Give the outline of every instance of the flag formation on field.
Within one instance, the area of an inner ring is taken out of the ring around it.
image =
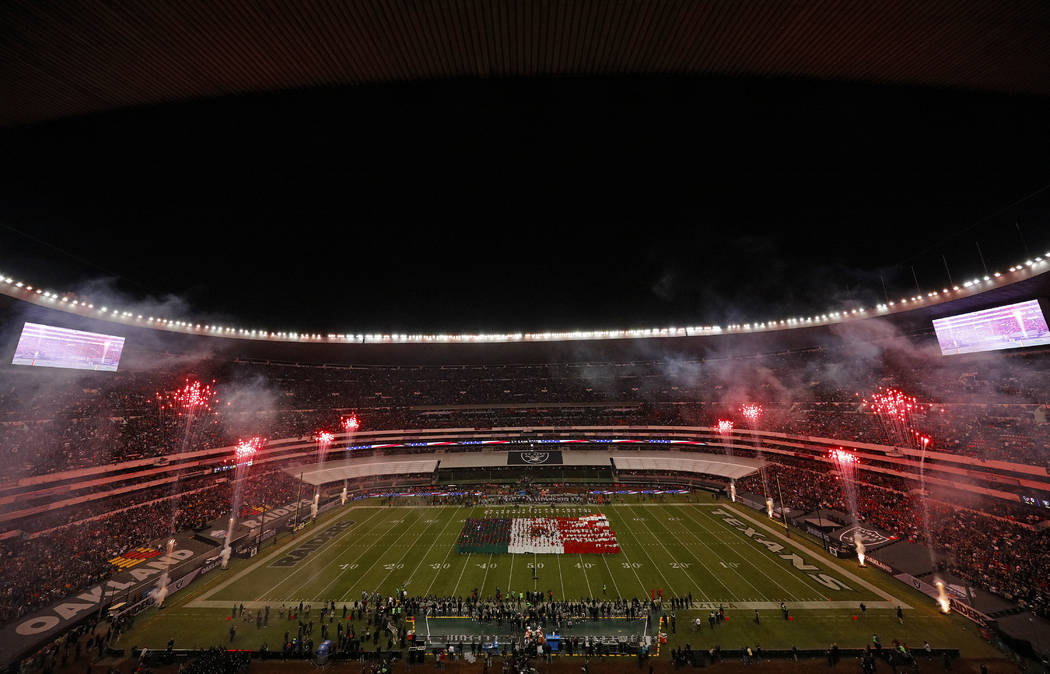
[[[579,517],[531,518],[501,518],[467,519],[456,545],[457,552],[479,554],[614,554],[620,551],[616,537],[605,515],[593,514]]]

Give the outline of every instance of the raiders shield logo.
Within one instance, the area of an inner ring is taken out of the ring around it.
[[[855,538],[859,533],[859,538],[863,545],[870,548],[890,542],[892,539],[875,530],[859,526],[844,529],[839,535],[839,540],[845,543],[851,544],[855,542]]]
[[[549,458],[549,452],[528,451],[528,452],[521,452],[521,458],[525,463],[532,464],[541,464],[546,463]]]

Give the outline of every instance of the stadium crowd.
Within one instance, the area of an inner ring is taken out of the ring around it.
[[[865,522],[912,542],[931,545],[940,559],[943,569],[1045,616],[1050,615],[1050,528],[1033,526],[1034,515],[1020,518],[1019,513],[988,512],[987,502],[960,504],[957,491],[954,496],[934,491],[927,500],[929,511],[929,529],[927,533],[921,501],[907,491],[905,480],[884,476],[869,482],[869,473],[863,472],[858,480],[857,510]],[[768,467],[767,480],[778,479],[786,508],[808,512],[824,508],[848,512],[838,474],[829,468],[823,470],[777,463]],[[762,477],[754,475],[737,482],[738,491],[763,495]]]
[[[107,378],[68,374],[58,383],[42,384],[34,372],[14,371],[0,383],[0,455],[6,480],[135,459],[167,456],[186,444],[190,449],[225,446],[248,432],[273,438],[308,437],[320,426],[336,428],[341,415],[357,409],[370,429],[556,425],[711,425],[718,416],[737,411],[726,402],[748,398],[768,401],[760,428],[789,433],[883,443],[893,441],[873,416],[862,409],[858,392],[838,382],[850,380],[828,354],[805,352],[754,359],[678,362],[420,367],[316,367],[247,363],[213,363],[198,367],[193,377],[216,381],[217,399],[212,411],[195,417],[187,444],[186,418],[158,406],[158,394],[178,388],[187,376],[185,370],[107,373]],[[42,514],[18,523],[22,534],[0,540],[0,556],[6,568],[0,584],[0,618],[6,621],[102,578],[113,571],[107,560],[157,537],[157,532],[200,526],[228,509],[230,483],[202,477],[185,481],[173,498],[169,486],[160,486]],[[964,376],[953,370],[927,373],[916,391],[935,405],[917,421],[937,438],[937,450],[1044,466],[1050,465],[1050,424],[1046,424],[1050,389],[1046,384],[1050,359],[1028,355],[1011,364],[977,365]],[[941,547],[954,573],[1046,612],[1047,535],[1024,525],[1044,518],[1032,512],[983,502],[970,510],[936,506],[932,517],[933,545]],[[921,542],[926,535],[902,480],[866,471],[860,509],[874,524]],[[831,502],[836,486],[827,468],[806,460],[777,457],[784,464],[781,475],[789,505],[803,509]],[[271,504],[294,497],[294,482],[275,470],[251,478],[264,496],[245,496],[247,503]],[[903,368],[879,373],[877,384],[912,386],[911,373]]]
[[[50,602],[63,598],[85,586],[102,581],[120,570],[109,561],[131,548],[147,545],[168,533],[198,527],[229,512],[231,500],[231,482],[210,480],[211,486],[199,486],[200,479],[175,496],[132,507],[126,507],[108,515],[56,526],[55,517],[50,515],[33,520],[44,528],[19,537],[0,540],[0,562],[5,570],[0,576],[0,617],[5,623]],[[268,470],[248,477],[241,500],[248,506],[272,506],[283,505],[295,499],[300,483],[279,470]],[[135,496],[119,498],[121,504],[134,501]],[[60,513],[60,519],[70,518],[70,514]],[[163,488],[170,496],[170,486]],[[96,510],[106,511],[104,505]]]
[[[246,433],[274,438],[308,437],[320,426],[336,428],[341,414],[360,409],[369,429],[520,426],[525,425],[711,425],[717,417],[736,414],[739,403],[749,398],[764,401],[766,412],[760,429],[878,443],[893,443],[875,417],[861,409],[860,401],[875,384],[903,386],[934,406],[916,421],[923,431],[936,439],[937,450],[1045,466],[1050,465],[1050,387],[1045,387],[1050,359],[1029,356],[960,374],[957,370],[931,371],[914,390],[908,370],[888,371],[860,391],[837,384],[846,366],[825,354],[805,352],[741,360],[631,363],[412,367],[322,367],[216,362],[194,376],[206,381],[216,377],[217,400],[211,413],[201,413],[193,425],[192,447],[228,446]],[[185,370],[149,373],[109,373],[103,382],[96,377],[44,386],[29,373],[15,372],[0,385],[0,454],[8,466],[7,476],[44,474],[79,467],[172,454],[183,445],[186,419],[157,403],[186,380]],[[445,409],[415,409],[420,405],[449,407]]]

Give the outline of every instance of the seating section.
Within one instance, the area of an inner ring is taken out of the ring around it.
[[[70,373],[59,386],[33,369],[6,368],[0,382],[0,452],[5,481],[138,459],[162,458],[182,450],[227,446],[242,436],[309,439],[318,428],[337,430],[340,416],[356,410],[365,430],[569,426],[713,425],[718,418],[738,418],[741,402],[758,401],[765,408],[757,429],[888,445],[896,440],[860,402],[877,385],[901,387],[932,406],[914,418],[915,426],[933,437],[935,451],[1049,467],[1050,458],[1050,358],[1042,354],[977,358],[960,367],[952,359],[926,360],[919,369],[907,358],[888,357],[886,349],[864,354],[816,350],[759,357],[614,363],[417,367],[317,367],[286,364],[207,361],[149,372]],[[109,559],[158,538],[158,533],[198,525],[223,514],[229,505],[229,483],[210,475],[184,475],[175,490],[166,484],[42,513],[10,525],[22,533],[0,540],[0,619],[7,621],[106,575]],[[964,508],[936,504],[931,537],[956,573],[1044,612],[1050,570],[1046,529],[1034,528],[1048,511],[977,498]],[[862,469],[861,510],[871,522],[915,541],[926,537],[906,480]],[[827,465],[801,457],[774,456],[789,506],[842,505]],[[181,387],[188,376],[215,383],[218,399],[210,412],[196,415],[192,421],[158,405],[158,394]],[[245,503],[255,508],[294,498],[296,482],[278,461],[252,473]],[[679,466],[623,463],[620,477],[660,473],[674,483]],[[431,471],[430,447],[411,448],[412,476]],[[559,529],[563,548],[592,545],[578,532]],[[495,532],[484,529],[461,545],[490,545]],[[761,491],[752,477],[739,484]]]

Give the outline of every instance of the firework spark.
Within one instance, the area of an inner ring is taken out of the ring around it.
[[[828,454],[838,469],[840,483],[856,534],[854,538],[859,563],[863,566],[865,562],[865,549],[856,529],[859,524],[857,489],[857,467],[859,463],[857,456],[841,447],[829,450]]]
[[[719,434],[724,435],[728,435],[733,432],[734,424],[733,420],[723,419],[719,419],[716,424],[715,429]]]
[[[742,406],[741,413],[751,426],[755,424],[762,413],[762,407],[757,404],[749,403]]]
[[[345,432],[350,433],[355,432],[360,428],[360,423],[355,413],[342,418],[340,423]]]
[[[235,457],[238,464],[251,460],[263,444],[262,438],[256,436],[251,438],[239,440],[235,448]]]
[[[925,414],[931,406],[920,402],[915,397],[896,389],[879,387],[862,403],[877,417],[890,440],[898,446],[920,449],[919,435],[913,428],[915,414]]]
[[[216,395],[212,385],[193,380],[188,382],[181,388],[174,391],[156,394],[156,400],[161,410],[169,410],[181,415],[185,414],[192,415],[200,411],[212,411],[214,405],[217,401]]]
[[[838,464],[854,464],[858,462],[858,460],[856,456],[840,447],[829,451],[829,456]]]

